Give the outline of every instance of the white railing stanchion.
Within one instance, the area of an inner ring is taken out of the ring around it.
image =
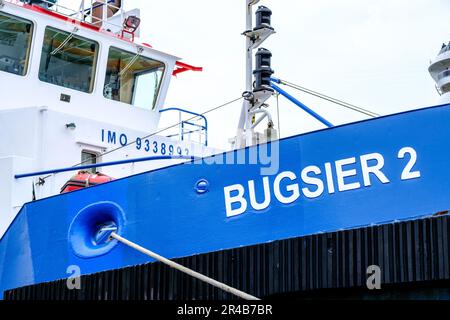
[[[108,16],[108,0],[104,0],[103,11],[103,21],[102,26],[106,23]]]

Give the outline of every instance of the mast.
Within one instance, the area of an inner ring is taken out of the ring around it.
[[[235,148],[241,148],[270,140],[276,137],[276,130],[274,132],[272,119],[270,114],[266,109],[265,101],[272,96],[273,90],[267,82],[273,72],[270,68],[270,62],[271,52],[265,49],[259,49],[265,52],[258,52],[259,56],[257,63],[256,70],[253,72],[253,51],[259,47],[267,38],[275,32],[270,23],[270,19],[272,12],[267,8],[263,6],[259,7],[256,13],[256,26],[253,28],[253,6],[257,4],[260,0],[245,0],[246,20],[246,30],[243,34],[245,37],[245,64],[246,68],[245,77],[245,91],[243,94],[244,100],[238,125],[237,136],[232,140]],[[266,116],[268,119],[268,128],[269,132],[265,132],[266,139],[263,134],[255,133],[255,128]],[[253,88],[253,73],[257,79],[256,83],[266,83],[258,88]],[[257,114],[263,114],[258,120],[254,120]],[[262,62],[268,62],[268,65],[263,65]]]

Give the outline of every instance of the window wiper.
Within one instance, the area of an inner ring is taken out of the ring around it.
[[[122,77],[133,65],[138,59],[141,55],[144,49],[142,47],[138,47],[138,52],[130,61],[123,69],[119,72],[118,77]]]
[[[65,47],[68,43],[74,36],[74,35],[79,29],[76,27],[75,27],[72,32],[68,35],[62,43],[49,54],[52,56],[54,56],[55,55]]]

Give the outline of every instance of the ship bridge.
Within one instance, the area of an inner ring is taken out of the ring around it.
[[[106,122],[117,125],[124,125],[124,119],[127,119],[126,126],[136,130],[148,130],[157,127],[172,75],[187,70],[194,70],[194,67],[178,62],[179,58],[155,49],[150,45],[145,43],[141,44],[134,41],[139,35],[140,13],[139,9],[124,11],[124,1],[103,0],[99,1],[81,1],[79,6],[72,10],[63,6],[58,1],[32,0],[0,0],[0,67],[1,91],[9,93],[3,95],[0,110],[38,106],[44,106],[57,111],[93,119],[101,119]]]
[[[447,44],[443,44],[440,51],[435,59],[431,61],[429,68],[429,72],[436,83],[436,88],[442,97],[442,103],[450,102],[450,42]]]

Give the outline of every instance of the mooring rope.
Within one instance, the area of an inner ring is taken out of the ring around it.
[[[120,242],[148,256],[153,258],[170,267],[180,271],[186,274],[220,289],[226,292],[230,293],[239,297],[245,300],[260,300],[260,299],[237,289],[229,286],[223,283],[213,279],[195,271],[170,260],[159,255],[139,245],[124,238],[113,232],[110,236]]]

